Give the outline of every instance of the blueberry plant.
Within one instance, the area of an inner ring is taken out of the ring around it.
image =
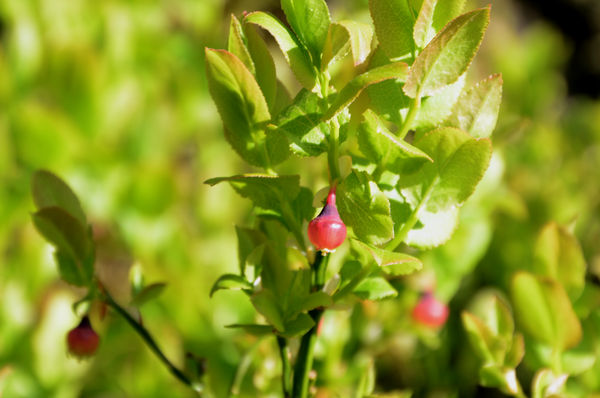
[[[502,77],[494,74],[468,87],[466,73],[481,44],[490,18],[490,7],[463,12],[464,0],[369,0],[372,24],[345,20],[333,22],[325,0],[281,0],[286,22],[261,11],[231,17],[227,50],[205,49],[208,87],[224,124],[225,138],[238,155],[257,171],[252,173],[208,179],[208,186],[225,183],[253,204],[251,222],[234,227],[238,240],[239,273],[222,275],[214,284],[210,295],[229,288],[245,293],[257,312],[256,323],[228,325],[256,336],[274,336],[281,364],[281,396],[303,398],[313,395],[315,347],[324,312],[351,307],[358,300],[377,300],[398,295],[391,283],[423,268],[422,254],[447,242],[458,226],[460,208],[472,195],[489,166],[492,153],[491,140],[501,101]],[[532,272],[517,272],[511,282],[511,301],[498,293],[479,298],[461,319],[480,362],[480,383],[515,396],[525,396],[514,370],[523,358],[526,340],[538,345],[542,360],[532,386],[533,397],[546,397],[561,391],[569,375],[582,371],[564,357],[581,340],[581,326],[571,304],[583,293],[585,266],[577,243],[567,229],[551,223],[542,233],[536,251],[537,262]],[[32,217],[37,230],[55,247],[54,257],[63,280],[88,292],[74,307],[83,320],[67,336],[69,351],[78,356],[91,356],[98,348],[100,339],[86,315],[92,302],[123,316],[176,378],[201,394],[202,361],[190,353],[184,370],[169,361],[141,321],[138,306],[159,294],[165,284],[141,285],[134,281],[132,302],[124,304],[115,300],[95,270],[95,244],[92,229],[75,194],[60,178],[45,170],[33,176],[32,191],[37,210]],[[412,310],[413,322],[436,333],[445,325],[449,312],[447,304],[437,298],[432,282],[416,293],[422,296]],[[292,156],[307,162],[321,162],[326,186],[304,186],[302,167],[293,175],[279,174],[278,167]],[[292,97],[277,75],[269,38],[274,40],[302,89]],[[373,383],[356,380],[358,397],[373,396]],[[523,333],[515,331],[511,302]]]

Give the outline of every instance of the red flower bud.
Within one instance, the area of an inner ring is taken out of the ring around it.
[[[421,298],[418,303],[414,308],[412,312],[412,316],[415,321],[426,326],[433,328],[438,328],[445,324],[449,314],[448,307],[442,302],[436,299],[431,292],[426,292]]]
[[[332,188],[329,193],[326,204],[319,215],[310,222],[308,228],[308,235],[310,240],[317,249],[327,252],[333,251],[342,244],[346,237],[347,232],[346,227],[339,215],[336,205],[336,199],[335,188]]]
[[[93,329],[87,316],[84,316],[79,325],[70,331],[67,336],[67,343],[69,352],[75,356],[81,358],[89,357],[95,353],[99,344],[99,336]]]

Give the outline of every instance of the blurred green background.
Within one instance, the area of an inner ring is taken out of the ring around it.
[[[241,378],[242,396],[277,396],[279,364],[273,340],[257,340],[223,325],[254,321],[254,311],[242,293],[224,292],[209,299],[210,286],[221,273],[237,270],[235,224],[246,221],[251,207],[224,185],[210,188],[202,183],[208,178],[250,171],[223,139],[221,122],[207,90],[204,68],[204,47],[225,48],[230,14],[261,9],[280,15],[277,1],[171,0],[157,1],[0,0],[0,397],[188,397],[193,395],[170,375],[122,320],[112,316],[94,322],[103,339],[98,353],[92,360],[80,362],[65,355],[65,333],[78,323],[70,305],[82,294],[59,281],[51,251],[32,227],[29,182],[33,170],[46,167],[64,178],[76,190],[100,237],[100,271],[124,285],[132,263],[148,282],[168,281],[164,295],[142,308],[144,322],[171,359],[182,364],[185,350],[207,358],[207,396],[226,397],[239,363],[244,359],[250,366],[246,377]],[[487,181],[462,214],[463,223],[448,246],[424,255],[425,267],[437,274],[440,297],[450,302],[452,314],[448,327],[438,336],[423,335],[409,323],[406,313],[415,295],[379,304],[367,303],[350,312],[334,312],[327,317],[321,351],[319,373],[336,393],[324,391],[322,397],[345,396],[352,375],[361,373],[375,356],[380,390],[412,389],[420,396],[492,396],[490,391],[479,389],[472,359],[468,358],[458,314],[480,289],[491,286],[504,290],[511,271],[529,266],[537,232],[548,220],[573,225],[588,263],[590,281],[599,282],[600,263],[600,101],[573,91],[564,77],[578,44],[521,3],[505,0],[493,2],[492,21],[468,81],[472,84],[489,73],[502,72],[504,81],[503,105],[494,138],[496,154]],[[303,183],[315,192],[326,184],[326,159],[291,160],[281,165],[281,172],[301,173]],[[346,18],[369,21],[367,0],[329,1],[334,21]],[[275,47],[278,72],[292,94],[299,88]],[[600,388],[600,379],[589,376],[579,383],[587,392]],[[598,364],[590,372],[600,373]]]

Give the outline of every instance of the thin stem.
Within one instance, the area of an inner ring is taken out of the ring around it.
[[[136,320],[122,307],[117,303],[114,300],[108,292],[104,291],[105,302],[127,321],[132,328],[136,331],[151,350],[177,379],[198,393],[198,386],[191,380],[179,369],[169,361],[145,327],[143,326]]]
[[[411,100],[407,114],[403,125],[401,130],[399,131],[398,136],[401,140],[405,137],[409,130],[413,122],[417,112],[420,107],[421,101],[420,94],[418,91],[415,98]]]
[[[292,395],[293,398],[307,398],[309,387],[309,375],[313,365],[314,347],[316,343],[318,325],[323,314],[324,310],[321,308],[317,308],[308,312],[314,322],[314,326],[302,337],[294,369]],[[325,277],[329,256],[324,255],[322,252],[318,252],[312,267],[314,278],[313,290],[320,290],[324,284]]]
[[[252,362],[252,358],[261,341],[260,338],[244,355],[241,360],[237,367],[235,375],[231,385],[229,396],[231,397],[235,397],[239,396],[242,382]]]
[[[289,398],[291,390],[291,377],[292,371],[290,361],[290,353],[286,338],[277,335],[277,341],[280,353],[282,364],[282,387],[283,393],[285,398]]]
[[[329,143],[330,145],[328,153],[328,163],[330,175],[330,180],[332,185],[336,183],[339,179],[341,174],[340,173],[338,160],[339,158],[339,122],[335,116],[329,123],[330,128]]]

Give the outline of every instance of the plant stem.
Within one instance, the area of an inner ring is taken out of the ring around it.
[[[413,122],[417,112],[420,107],[421,101],[420,94],[421,93],[417,92],[416,97],[411,100],[407,114],[403,125],[401,130],[399,131],[398,136],[401,140],[405,137],[409,130]]]
[[[112,308],[127,321],[132,328],[136,331],[147,345],[175,377],[184,384],[191,388],[198,393],[198,388],[181,370],[171,363],[158,346],[153,338],[144,326],[143,326],[136,320],[122,307],[117,303],[114,300],[109,293],[105,289],[104,294],[104,299],[108,306]]]
[[[338,161],[339,157],[339,123],[336,116],[329,121],[330,132],[329,139],[330,148],[327,155],[328,157],[328,163],[330,175],[330,184],[332,185],[336,183],[339,179],[341,174],[340,173]]]
[[[313,365],[314,347],[316,343],[318,325],[324,311],[321,307],[308,312],[315,323],[313,327],[302,337],[294,369],[292,394],[292,398],[307,398],[308,394],[309,380],[309,375]],[[313,274],[315,278],[313,287],[313,291],[320,290],[324,284],[326,269],[328,263],[329,257],[319,251],[312,266]]]
[[[289,398],[291,389],[291,373],[290,354],[289,349],[286,338],[277,335],[277,341],[280,353],[281,360],[282,364],[282,385],[283,393],[285,398]]]

